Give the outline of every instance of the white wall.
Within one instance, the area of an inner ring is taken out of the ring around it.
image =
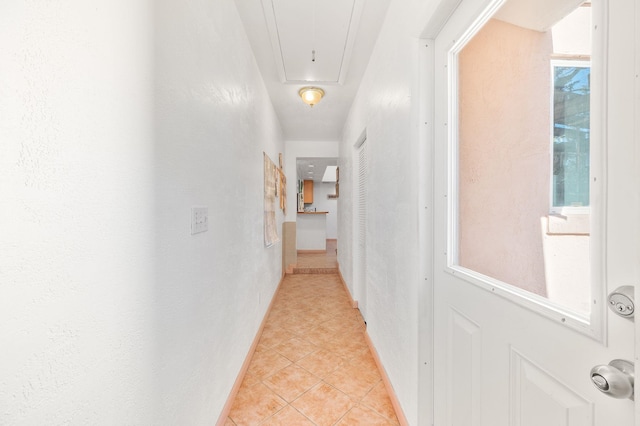
[[[48,424],[210,424],[217,419],[278,282],[281,270],[281,247],[263,248],[262,225],[262,151],[266,151],[275,161],[284,148],[278,125],[232,0],[141,2],[27,2],[7,0],[0,8],[0,155],[0,424],[23,425]],[[209,231],[191,237],[188,218],[193,205],[209,206]]]
[[[423,9],[424,1],[392,0],[384,24],[344,129],[339,155],[340,187],[338,232],[339,242],[338,259],[342,273],[352,294],[359,294],[354,288],[354,259],[357,225],[354,215],[357,211],[357,198],[353,188],[357,183],[358,160],[354,146],[366,129],[370,173],[368,179],[367,274],[366,308],[367,316],[367,330],[376,348],[410,424],[418,424],[418,394],[419,360],[418,355],[419,295],[425,280],[420,278],[420,262],[427,263],[428,258],[420,259],[418,209],[420,168],[426,160],[419,158],[418,113],[419,26],[426,23],[429,13]]]
[[[210,424],[218,415],[227,397],[281,276],[281,244],[265,249],[263,235],[263,150],[278,164],[278,153],[285,151],[280,129],[233,1],[195,1],[167,0],[156,8],[157,37],[157,177],[156,184],[158,224],[157,231],[158,281],[157,294],[160,335],[162,408],[159,413],[163,422],[174,424]],[[209,206],[210,232],[193,236],[189,232],[189,209],[194,205]],[[278,209],[278,230],[281,231],[282,213]]]
[[[78,0],[62,2],[27,2],[7,0],[0,7],[0,170],[0,398],[0,425],[89,424],[106,425],[150,422],[155,408],[156,333],[154,237],[155,225],[153,171],[153,96],[152,17],[148,3],[119,1],[90,3]]]

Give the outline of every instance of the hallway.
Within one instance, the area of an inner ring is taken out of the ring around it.
[[[336,266],[334,246],[329,246],[326,254],[299,254],[297,273],[286,276],[277,292],[257,347],[226,422],[226,426],[255,425],[399,425],[398,421],[381,375],[365,339],[365,326],[359,310],[352,308],[351,301],[338,275],[331,272]]]

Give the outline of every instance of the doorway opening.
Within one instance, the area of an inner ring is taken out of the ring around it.
[[[297,157],[296,162],[297,231],[296,239],[298,253],[326,253],[330,257],[329,261],[334,263],[337,252],[337,224],[338,206],[336,194],[338,177],[337,164],[338,159],[333,157]]]

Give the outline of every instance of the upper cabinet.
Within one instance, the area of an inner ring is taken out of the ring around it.
[[[313,203],[313,180],[304,180],[303,195],[304,193],[304,203],[307,204],[309,203]]]

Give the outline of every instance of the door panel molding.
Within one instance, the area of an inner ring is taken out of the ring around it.
[[[594,404],[566,385],[562,383],[544,369],[512,347],[511,352],[511,425],[516,426],[533,426],[546,425],[569,426],[594,426]]]
[[[482,366],[482,340],[481,327],[475,322],[449,305],[448,336],[448,352],[447,361],[448,381],[451,385],[447,398],[449,420],[447,424],[454,426],[473,426],[480,425],[481,398],[480,385]]]

